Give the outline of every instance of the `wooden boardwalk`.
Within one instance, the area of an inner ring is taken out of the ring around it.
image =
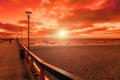
[[[19,56],[19,51],[18,46],[16,42],[17,41],[12,41],[11,45],[9,42],[6,42],[0,43],[0,60],[1,58],[0,63],[0,80],[33,80],[31,77],[31,76],[28,71],[28,70],[25,65],[24,61],[21,60]]]

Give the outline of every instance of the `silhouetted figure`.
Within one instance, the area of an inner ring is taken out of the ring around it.
[[[20,51],[20,58],[23,59],[24,59],[24,50],[22,48]]]
[[[10,38],[9,41],[10,45],[12,41],[11,40]]]

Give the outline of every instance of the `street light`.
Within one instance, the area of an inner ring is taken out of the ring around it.
[[[31,13],[33,12],[29,11],[24,12],[27,14],[28,22],[28,50],[30,50],[30,14],[33,14]]]
[[[20,30],[20,38],[21,36],[20,40],[22,44],[23,38],[22,39],[23,33],[23,24],[20,24],[20,28],[19,26]]]
[[[20,27],[21,35],[21,44],[22,42],[22,27]]]

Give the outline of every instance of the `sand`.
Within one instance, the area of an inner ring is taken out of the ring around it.
[[[56,66],[61,68],[69,72],[82,78],[86,80],[120,80],[120,45],[84,45],[86,46],[83,45],[79,46],[59,46],[43,47],[35,46],[37,47],[32,47],[31,49],[34,53],[45,61]]]

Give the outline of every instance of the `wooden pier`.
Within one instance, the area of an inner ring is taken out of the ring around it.
[[[30,51],[22,44],[18,41],[12,40],[13,41],[9,41],[1,42],[0,45],[0,60],[1,58],[0,63],[0,80],[36,80],[34,79],[39,80],[48,80],[50,79],[46,76],[45,71],[49,72],[51,74],[55,77],[60,80],[83,80],[83,79],[63,70],[48,63],[47,63]],[[37,79],[34,75],[34,73],[38,73],[36,74],[40,77],[38,78]]]
[[[19,51],[17,42],[16,41],[12,41],[10,45],[9,41],[7,41],[5,42],[0,43],[0,60],[1,58],[0,63],[0,80],[33,80],[33,79],[29,73],[28,69],[27,69],[23,60],[21,59],[20,59],[19,55]]]

